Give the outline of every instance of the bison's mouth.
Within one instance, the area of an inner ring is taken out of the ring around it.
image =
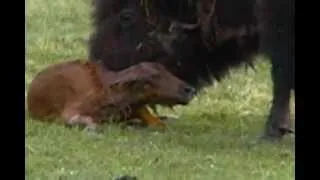
[[[160,98],[159,98],[151,100],[147,100],[142,102],[131,104],[131,106],[135,106],[150,105],[156,105],[167,106],[171,107],[177,105],[188,105],[193,98],[194,97],[188,96],[176,96],[174,97],[170,96],[172,97]]]
[[[186,105],[190,103],[190,100],[191,102],[194,97],[194,94],[186,94],[188,95],[184,95],[179,99],[180,100],[176,103],[182,105]]]
[[[170,94],[164,94],[158,98],[158,100],[157,104],[168,105],[170,106],[175,105],[186,105],[190,103],[196,94],[196,89],[190,86],[182,86],[179,90],[179,92],[178,93]],[[160,98],[161,97],[163,98]]]
[[[157,104],[166,106],[183,105],[187,105],[191,102],[195,95],[190,93],[191,94],[183,94],[182,96],[182,94],[175,96],[171,96],[166,98],[160,99],[150,104]]]

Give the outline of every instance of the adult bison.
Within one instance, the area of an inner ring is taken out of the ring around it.
[[[274,84],[273,95],[273,102],[269,117],[266,124],[265,137],[281,138],[285,134],[290,132],[289,107],[290,91],[294,86],[294,2],[289,0],[192,0],[188,1],[176,0],[149,0],[141,2],[140,0],[96,0],[96,5],[94,9],[95,31],[92,37],[89,50],[91,59],[102,59],[107,67],[113,69],[122,69],[138,62],[132,62],[130,56],[138,51],[138,47],[150,30],[155,30],[156,26],[150,26],[151,22],[162,25],[157,30],[164,30],[169,28],[169,24],[176,24],[170,34],[164,35],[155,32],[151,39],[160,41],[170,55],[170,58],[139,58],[143,61],[156,61],[162,63],[175,75],[199,89],[204,85],[211,82],[212,78],[220,80],[229,69],[244,64],[251,64],[252,56],[258,54],[260,50],[270,56],[272,64],[272,75]],[[107,60],[109,55],[118,56],[111,61]],[[150,56],[161,51],[151,51]],[[106,27],[112,29],[111,33],[105,30]],[[188,26],[192,24],[198,24],[201,26]],[[112,41],[105,36],[114,37]],[[143,47],[149,47],[145,43]],[[160,53],[162,57],[166,55]]]

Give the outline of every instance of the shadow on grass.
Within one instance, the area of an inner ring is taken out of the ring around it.
[[[261,116],[249,115],[240,117],[232,114],[219,114],[199,113],[195,115],[191,114],[186,116],[182,116],[176,123],[172,125],[171,130],[166,136],[176,137],[174,138],[175,144],[179,145],[191,150],[199,151],[205,151],[209,153],[213,151],[236,151],[234,150],[248,151],[269,147],[285,149],[290,151],[294,149],[294,136],[290,135],[287,136],[279,142],[264,141],[260,139],[264,129],[264,125],[266,120],[266,116]]]

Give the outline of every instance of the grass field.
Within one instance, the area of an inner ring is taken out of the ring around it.
[[[75,180],[108,180],[118,175],[129,174],[138,176],[142,180],[260,180],[294,180],[294,137],[289,136],[279,143],[256,142],[257,138],[261,133],[270,107],[271,95],[271,83],[269,71],[270,65],[266,62],[257,61],[257,73],[251,70],[235,69],[230,77],[226,78],[222,83],[207,88],[186,107],[177,107],[174,112],[167,109],[161,109],[161,113],[170,116],[179,116],[178,120],[168,122],[168,130],[164,132],[153,129],[123,129],[115,125],[106,125],[102,136],[91,136],[77,129],[67,129],[63,127],[36,122],[27,117],[26,124],[26,178],[30,180],[56,180],[60,179]],[[87,41],[90,30],[90,0],[33,0],[27,2],[27,55],[26,88],[37,72],[48,65],[66,59],[83,58],[87,56]]]

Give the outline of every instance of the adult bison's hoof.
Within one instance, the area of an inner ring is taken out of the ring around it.
[[[267,130],[266,128],[265,132],[261,138],[264,140],[273,141],[278,141],[282,139],[285,135],[290,134],[294,134],[295,132],[294,130],[288,127],[280,127],[276,128],[272,127],[267,127]]]
[[[285,134],[295,134],[295,131],[291,128],[279,128],[279,132],[280,131]]]

